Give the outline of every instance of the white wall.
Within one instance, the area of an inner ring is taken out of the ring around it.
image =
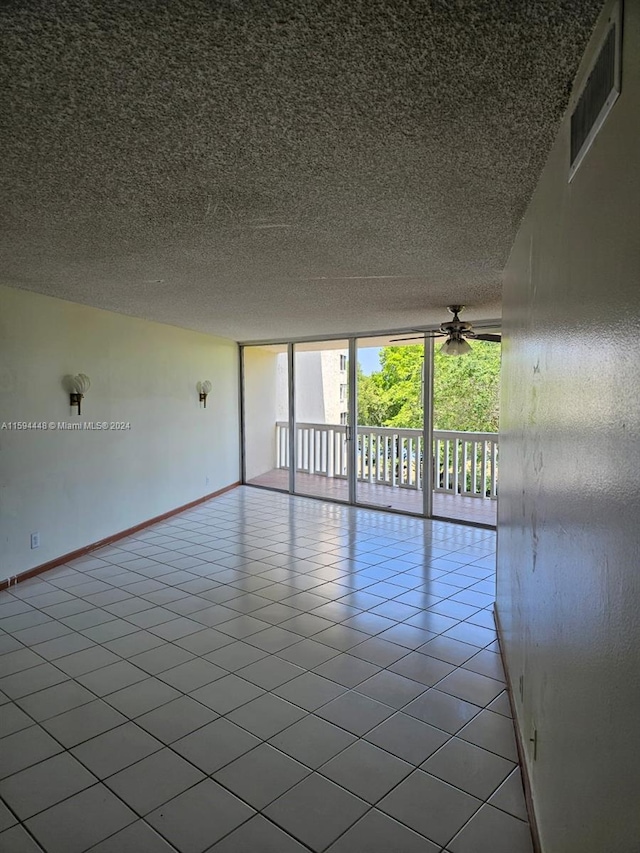
[[[276,423],[278,419],[278,367],[282,354],[257,346],[244,347],[244,419],[245,441],[245,476],[247,481],[276,468]]]
[[[295,413],[296,421],[300,423],[326,423],[326,412],[323,379],[322,351],[296,351],[294,365],[295,375]]]
[[[340,385],[348,382],[346,370],[340,370],[340,355],[346,355],[347,350],[323,349],[307,351],[301,350],[296,351],[295,360],[296,408],[296,420],[301,423],[340,424],[340,414],[348,410],[348,399],[340,400]]]
[[[503,356],[497,605],[533,793],[544,853],[629,853],[640,850],[640,114],[640,2],[626,0],[622,93],[571,185],[567,183],[569,126],[566,118],[518,234],[505,274],[503,312]],[[534,760],[529,738],[538,731],[538,758]],[[519,676],[523,676],[523,698],[519,693]],[[600,28],[585,60],[592,55]]]
[[[341,414],[348,412],[348,375],[346,370],[341,370],[340,365],[341,356],[347,356],[348,350],[326,350],[321,353],[323,391],[326,423],[335,424],[341,424]],[[345,395],[341,400],[340,393],[340,387],[344,385]]]
[[[23,291],[0,287],[0,422],[131,422],[130,431],[0,430],[0,579],[13,576],[225,487],[239,479],[238,360],[236,343],[165,325],[157,324]],[[79,418],[69,406],[69,397],[61,385],[65,374],[87,373],[92,381]],[[200,408],[195,383],[207,379],[214,385],[206,409]],[[30,550],[30,532],[40,532],[41,548]]]
[[[288,377],[289,372],[288,357],[288,351],[277,353],[276,370],[277,374],[276,387],[276,413],[278,421],[288,421],[289,415],[289,400]]]

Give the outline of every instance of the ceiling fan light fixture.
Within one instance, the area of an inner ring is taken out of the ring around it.
[[[440,352],[444,355],[453,356],[464,355],[471,352],[472,348],[466,340],[460,336],[451,336],[444,342],[440,348]]]

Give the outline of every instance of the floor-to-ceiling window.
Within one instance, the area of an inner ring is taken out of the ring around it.
[[[398,333],[366,337],[307,342],[243,346],[244,482],[308,496],[401,512],[481,524],[496,525],[498,440],[497,426],[500,344],[475,340],[463,356],[444,356],[439,338],[429,334]]]
[[[289,447],[288,440],[289,418],[289,380],[288,347],[285,343],[266,346],[249,346],[243,348],[243,382],[244,482],[254,485],[260,485],[289,491]]]
[[[360,504],[420,514],[424,511],[424,467],[425,449],[424,386],[425,354],[424,340],[417,342],[395,342],[386,335],[372,338],[362,338],[357,340],[357,409],[356,500]]]
[[[349,502],[349,383],[348,340],[333,340],[325,342],[300,343],[294,345],[293,383],[295,406],[295,450],[296,470],[295,491],[299,494]]]
[[[499,342],[472,339],[468,343],[469,348],[464,355],[452,356],[445,354],[440,343],[436,342],[434,353],[433,384],[433,514],[453,520],[495,525],[497,506],[498,425],[501,346]]]

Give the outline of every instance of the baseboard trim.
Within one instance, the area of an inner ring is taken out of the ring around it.
[[[525,759],[526,755],[522,739],[522,735],[512,690],[512,683],[508,669],[508,665],[503,645],[503,634],[497,609],[494,602],[493,611],[501,657],[506,676],[507,690],[514,725],[517,749],[521,771],[527,811],[531,828],[532,840],[535,853],[542,853],[540,838],[528,770],[528,766]]]
[[[140,523],[134,526],[49,561],[19,574],[0,581],[0,591],[10,588],[16,584],[34,577],[87,554],[93,551],[134,534],[152,525],[185,511],[234,489],[241,485],[240,480],[209,494]]]

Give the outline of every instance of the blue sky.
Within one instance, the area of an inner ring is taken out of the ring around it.
[[[358,361],[365,375],[369,375],[374,372],[380,369],[380,363],[379,359],[380,347],[367,347],[358,349]]]

